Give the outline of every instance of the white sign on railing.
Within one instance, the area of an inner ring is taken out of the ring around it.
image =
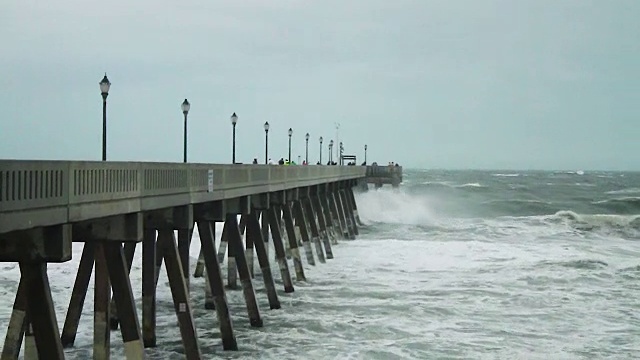
[[[213,171],[214,170],[210,169],[208,171],[208,192],[213,192],[214,187],[213,184],[214,184],[213,179]]]

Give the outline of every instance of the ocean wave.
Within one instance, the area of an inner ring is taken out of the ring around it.
[[[640,229],[640,215],[622,215],[600,214],[580,214],[567,210],[557,212],[553,215],[545,217],[547,221],[555,223],[563,223],[570,226],[575,229],[581,231],[594,231],[617,232],[627,236],[638,237]]]
[[[640,188],[624,188],[626,189],[614,190],[605,192],[605,194],[613,195],[628,194],[635,194],[640,193]]]
[[[497,177],[518,177],[522,175],[519,173],[495,173],[497,174],[492,174],[492,176]]]
[[[550,202],[537,199],[520,199],[516,198],[514,199],[501,199],[484,201],[482,204],[490,207],[491,212],[499,215],[518,216],[545,215],[554,212],[558,210],[557,206]]]
[[[606,262],[600,260],[592,259],[577,259],[579,260],[561,261],[543,261],[539,264],[549,266],[559,266],[569,268],[578,269],[582,269],[595,270],[605,268],[609,266]]]
[[[453,187],[460,188],[470,187],[474,187],[478,188],[481,187],[485,187],[479,183],[465,183],[467,184],[457,185],[453,185]]]
[[[636,214],[640,212],[640,197],[622,197],[618,198],[607,199],[598,201],[593,201],[592,204],[605,209],[612,211],[616,213],[629,214]]]

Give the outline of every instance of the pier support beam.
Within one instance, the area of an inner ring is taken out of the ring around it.
[[[253,327],[262,327],[263,325],[256,299],[254,290],[245,256],[241,237],[237,220],[237,215],[234,213],[230,214],[227,214],[223,232],[223,238],[226,235],[229,240],[229,251],[234,254],[240,279],[243,289],[243,293],[247,308],[250,324]]]
[[[110,359],[110,340],[109,313],[110,292],[111,292],[109,277],[105,254],[104,243],[101,241],[96,241],[95,246],[95,260],[94,283],[94,329],[93,358],[97,360]]]
[[[347,218],[347,209],[345,205],[345,202],[343,198],[343,192],[340,190],[338,190],[335,195],[336,195],[336,199],[340,218],[344,224],[345,228],[345,237],[352,240],[356,238],[351,227],[350,224],[349,218]]]
[[[251,241],[255,244],[255,248],[258,258],[259,264],[261,269],[270,307],[272,309],[280,309],[281,307],[275,287],[268,256],[264,240],[262,238],[262,231],[255,211],[254,211],[246,215],[247,220],[246,225],[247,225],[246,232],[246,242]]]
[[[269,210],[265,210],[262,214],[264,218],[266,218],[271,228],[271,232],[273,240],[274,248],[279,268],[284,286],[285,293],[290,293],[295,291],[292,283],[284,246],[282,240],[279,221],[278,222],[279,212],[275,206],[272,206]],[[304,278],[304,272],[301,277]]]
[[[347,190],[350,198],[353,210],[354,216],[356,220],[358,225],[362,226],[363,224],[359,216],[357,205],[355,198],[353,188],[349,187]]]
[[[296,223],[299,227],[303,245],[308,263],[314,266],[316,265],[311,246],[310,238],[308,230],[308,224],[302,208],[301,200],[298,200],[293,203],[293,210],[295,218]]]
[[[334,219],[330,204],[329,197],[329,193],[324,192],[319,195],[318,200],[320,201],[325,216],[326,222],[327,231],[330,238],[332,244],[337,245],[337,233],[336,228],[338,225],[334,223]]]
[[[145,227],[143,235],[142,256],[142,331],[144,347],[156,347],[156,289],[157,273],[156,258],[157,254],[156,241],[156,231],[154,227],[147,228],[147,223],[145,220]]]
[[[342,189],[341,192],[344,208],[345,206],[345,213],[347,220],[348,225],[349,225],[351,230],[350,235],[352,235],[352,238],[355,239],[355,236],[359,235],[359,233],[356,222],[353,209],[350,198],[347,193],[350,189]]]
[[[173,299],[175,311],[177,315],[180,330],[186,359],[201,359],[202,355],[199,347],[197,334],[192,314],[192,310],[184,277],[183,269],[176,244],[175,234],[172,229],[160,229],[158,233],[157,245],[162,249],[164,256],[164,261]]]
[[[292,258],[293,258],[294,266],[296,274],[296,280],[301,281],[306,281],[300,253],[298,246],[298,242],[296,236],[291,210],[289,204],[285,204],[282,208],[283,218],[287,234],[288,241]],[[272,231],[275,224],[272,221]]]
[[[62,347],[70,347],[74,344],[84,303],[93,269],[95,254],[94,242],[88,242],[83,244],[83,249],[70,299],[61,337]]]
[[[126,260],[127,268],[127,273],[130,274],[130,270],[132,265],[134,256],[135,256],[136,244],[135,242],[125,242],[124,245],[124,255]],[[110,307],[110,326],[111,330],[117,330],[119,322],[118,313],[116,302],[112,297]]]
[[[311,211],[317,215],[318,220],[319,230],[318,228],[320,238],[324,245],[324,249],[326,253],[326,259],[333,259],[333,255],[331,246],[330,237],[328,229],[326,225],[326,221],[323,209],[318,195],[315,195],[310,198],[310,205],[312,209]]]
[[[238,346],[233,331],[233,326],[228,306],[220,267],[216,256],[215,255],[214,236],[215,222],[205,220],[207,217],[203,215],[201,220],[199,216],[198,226],[205,263],[205,268],[207,273],[206,280],[211,293],[212,301],[215,308],[219,325],[224,350],[237,350]]]
[[[64,354],[57,322],[47,274],[47,267],[46,263],[40,262],[25,262],[20,262],[21,279],[24,279],[26,288],[27,315],[30,321],[30,328],[33,332],[39,359],[64,359]]]
[[[25,331],[29,325],[26,314],[27,308],[27,293],[26,282],[21,276],[15,299],[11,316],[9,322],[4,344],[0,358],[0,360],[9,360],[18,359]]]
[[[144,351],[140,326],[132,291],[129,275],[131,264],[128,264],[129,258],[125,260],[125,256],[122,245],[117,242],[104,242],[104,250],[105,262],[107,266],[113,290],[113,295],[118,313],[120,314],[121,332],[125,350],[125,357],[130,360],[144,359]],[[129,243],[129,255],[132,259],[135,248],[135,243]]]
[[[313,243],[315,246],[318,259],[319,263],[326,263],[324,252],[323,248],[321,243],[320,234],[316,220],[315,212],[312,206],[310,197],[302,200],[303,204],[303,209],[305,210],[307,222],[308,222],[311,233]]]
[[[337,224],[339,225],[339,229],[342,239],[348,239],[349,237],[345,219],[343,215],[341,204],[339,201],[339,197],[337,192],[331,192],[329,200],[331,204],[332,209],[334,213],[334,216],[337,220]]]

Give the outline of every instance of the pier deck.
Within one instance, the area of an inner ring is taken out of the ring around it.
[[[184,347],[185,359],[202,359],[192,315],[193,306],[189,294],[189,246],[196,223],[200,235],[201,252],[194,276],[206,275],[207,292],[204,308],[215,309],[224,350],[236,350],[237,346],[224,291],[242,288],[251,327],[263,326],[253,287],[254,253],[257,257],[271,309],[281,308],[269,263],[275,258],[285,293],[293,292],[296,281],[305,281],[299,246],[303,248],[308,264],[323,263],[335,256],[332,247],[341,239],[355,239],[360,222],[352,188],[366,177],[367,166],[293,166],[193,164],[131,162],[39,161],[0,160],[0,261],[20,263],[21,277],[0,360],[17,358],[24,338],[26,358],[37,353],[41,359],[64,359],[64,347],[73,346],[90,278],[94,276],[94,359],[109,359],[109,332],[120,327],[128,359],[144,359],[144,347],[155,347],[155,310],[157,279],[161,266],[166,268]],[[71,260],[71,242],[82,242],[84,247],[62,332],[58,329],[46,268],[47,262],[63,262]],[[142,318],[140,322],[132,293],[129,273],[136,246],[142,242]],[[215,222],[224,222],[218,250],[215,243]],[[227,256],[227,285],[224,286],[220,264]],[[295,282],[289,272],[290,263],[294,266]],[[270,246],[276,253],[269,255]]]

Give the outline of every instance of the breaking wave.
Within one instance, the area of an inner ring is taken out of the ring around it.
[[[607,233],[615,232],[636,238],[640,237],[640,215],[622,215],[600,214],[579,214],[572,211],[564,210],[557,212],[553,215],[546,217],[546,220],[552,223],[561,223],[569,226],[577,230],[586,232],[601,231]]]

